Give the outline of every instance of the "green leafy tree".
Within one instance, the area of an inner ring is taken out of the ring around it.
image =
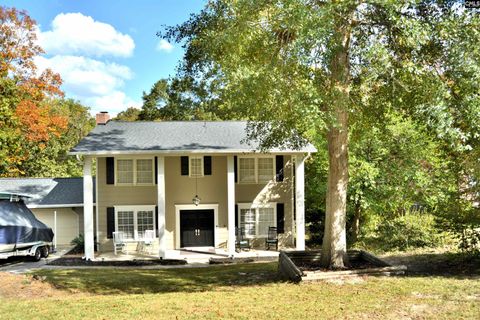
[[[228,110],[221,108],[220,101],[216,95],[218,89],[214,86],[218,85],[216,81],[197,81],[187,75],[180,75],[168,80],[162,79],[156,82],[149,93],[144,93],[143,97],[144,103],[141,111],[138,117],[139,120],[167,120],[206,120],[225,119],[229,117]]]
[[[194,15],[185,23],[168,29],[162,35],[170,40],[185,41],[187,50],[183,67],[185,71],[197,77],[216,80],[223,84],[219,93],[224,105],[243,117],[257,121],[250,123],[249,138],[259,140],[265,148],[277,145],[299,147],[303,139],[291,139],[293,130],[305,137],[324,136],[328,152],[328,165],[325,227],[322,258],[324,265],[333,268],[342,268],[346,259],[346,222],[347,202],[349,133],[360,117],[368,118],[371,124],[385,122],[385,115],[391,111],[424,124],[454,150],[464,150],[468,146],[472,147],[479,132],[478,116],[480,111],[478,101],[479,52],[479,18],[477,14],[461,8],[460,4],[447,1],[326,1],[292,0],[260,1],[242,0],[238,1],[218,0],[209,2],[201,13]]]
[[[122,121],[138,121],[141,110],[134,107],[130,107],[125,110],[117,114],[117,115],[115,118],[115,120]]]
[[[160,109],[165,105],[168,98],[166,92],[168,84],[167,80],[161,79],[154,84],[151,89],[149,93],[144,92],[142,97],[143,103],[139,117],[140,120],[144,120],[151,121],[156,120],[160,118]]]

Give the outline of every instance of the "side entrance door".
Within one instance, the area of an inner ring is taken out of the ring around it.
[[[209,209],[207,210],[180,210],[180,236],[181,247],[199,247],[214,246],[214,210]]]

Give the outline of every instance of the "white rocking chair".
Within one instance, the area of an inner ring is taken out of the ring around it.
[[[152,254],[153,246],[155,238],[155,231],[153,230],[145,230],[144,233],[143,244],[144,242],[144,250],[147,254],[148,253]]]
[[[113,232],[113,238],[114,250],[114,254],[117,255],[117,251],[125,252],[124,251],[128,254],[127,247],[127,245],[124,240],[125,238],[124,232],[120,231],[116,231],[118,232]]]

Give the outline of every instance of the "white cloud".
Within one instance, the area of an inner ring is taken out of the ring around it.
[[[174,46],[167,41],[163,39],[161,39],[158,43],[156,47],[156,50],[162,52],[170,53],[174,48]]]
[[[111,116],[115,116],[120,112],[125,110],[129,107],[141,108],[143,102],[139,101],[135,101],[131,98],[127,97],[125,93],[121,91],[114,91],[107,95],[96,97],[92,97],[85,99],[85,104],[92,106],[92,114],[95,114],[101,111],[108,111]]]
[[[92,107],[92,114],[101,111],[108,111],[114,114],[131,106],[138,106],[142,104],[127,97],[121,90],[125,83],[125,81],[133,78],[133,72],[126,66],[115,63],[105,62],[89,58],[78,56],[58,55],[50,58],[42,57],[36,57],[35,62],[40,72],[46,68],[50,68],[61,75],[63,82],[62,88],[67,92],[67,96],[79,100],[86,105]]]
[[[53,55],[57,54],[66,55],[71,54],[93,56],[97,57],[108,56],[128,57],[132,55],[135,47],[134,40],[127,34],[122,34],[109,24],[96,21],[91,16],[86,16],[80,13],[61,13],[56,16],[52,22],[52,30],[39,33],[39,43],[49,55]]]

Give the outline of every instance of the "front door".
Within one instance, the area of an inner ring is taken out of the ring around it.
[[[208,209],[210,210],[180,210],[180,225],[181,247],[195,247],[214,246],[214,210]]]

